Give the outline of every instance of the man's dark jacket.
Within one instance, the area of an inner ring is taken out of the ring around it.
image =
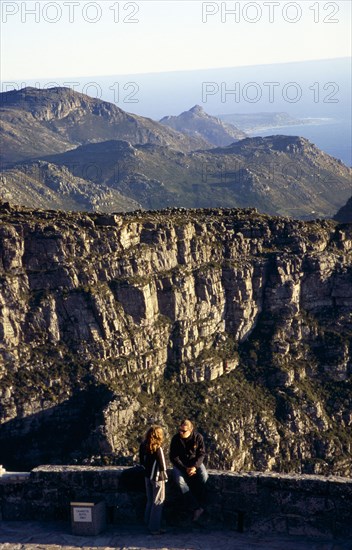
[[[180,472],[186,473],[186,468],[193,467],[199,468],[203,462],[206,454],[205,451],[203,436],[196,431],[192,431],[191,435],[187,438],[181,438],[179,434],[174,435],[171,442],[170,451],[170,459],[173,465],[182,471]]]

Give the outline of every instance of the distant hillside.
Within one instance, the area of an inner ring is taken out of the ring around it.
[[[350,197],[345,205],[341,207],[334,217],[335,220],[340,222],[341,223],[352,223],[352,197]]]
[[[246,137],[245,133],[234,126],[235,125],[223,122],[219,119],[206,113],[204,109],[196,104],[193,108],[180,114],[179,116],[167,116],[161,119],[160,123],[193,137],[198,138],[202,138],[216,146],[225,146]]]
[[[2,165],[50,154],[63,152],[74,148],[78,145],[115,139],[123,139],[135,143],[153,143],[184,151],[210,147],[206,140],[188,137],[150,119],[127,113],[113,104],[75,92],[68,88],[54,88],[48,89],[26,88],[19,91],[13,91],[0,94],[0,109],[1,127],[0,131],[1,149],[0,158]]]
[[[3,200],[13,202],[20,205],[25,205],[39,208],[72,211],[115,211],[119,210],[125,212],[138,209],[140,205],[134,200],[124,196],[116,189],[99,182],[95,183],[88,179],[73,175],[67,167],[40,160],[20,164],[0,172],[0,196]],[[92,171],[95,166],[90,162],[89,166]]]
[[[151,144],[133,145],[125,141],[113,141],[84,145],[61,154],[44,157],[40,164],[36,160],[32,163],[20,164],[2,171],[1,195],[4,199],[29,206],[49,207],[52,203],[54,191],[56,201],[62,200],[62,209],[84,209],[110,212],[130,210],[134,204],[144,209],[158,209],[173,206],[190,208],[201,207],[256,207],[263,212],[302,218],[331,217],[350,195],[350,184],[351,170],[335,159],[323,153],[306,139],[286,136],[273,136],[265,138],[247,138],[226,147],[187,153]],[[76,201],[74,208],[67,203],[72,200]]]

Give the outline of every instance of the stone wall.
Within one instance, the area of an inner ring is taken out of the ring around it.
[[[322,536],[332,538],[352,537],[352,480],[347,478],[306,475],[287,475],[255,472],[244,474],[211,470],[208,485],[208,512],[202,521],[211,526],[225,526],[241,532],[262,533],[276,533],[296,535]],[[109,522],[119,524],[142,523],[144,503],[144,491],[143,474],[136,469],[117,467],[41,466],[26,474],[3,473],[0,477],[1,516],[3,520],[69,520],[70,501],[102,500],[106,502]],[[182,524],[186,519],[183,502],[171,480],[167,485],[167,496],[164,515],[166,522],[170,525]]]

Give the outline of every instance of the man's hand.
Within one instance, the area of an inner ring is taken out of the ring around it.
[[[194,467],[190,467],[186,469],[188,476],[192,476],[196,474],[196,468]]]

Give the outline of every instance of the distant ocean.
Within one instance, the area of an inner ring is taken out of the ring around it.
[[[327,123],[297,125],[293,125],[285,127],[277,127],[263,130],[259,130],[252,132],[247,132],[251,137],[255,136],[259,136],[263,137],[273,135],[296,135],[307,138],[319,148],[330,155],[341,160],[348,166],[352,166],[351,122],[347,121],[331,121]]]

